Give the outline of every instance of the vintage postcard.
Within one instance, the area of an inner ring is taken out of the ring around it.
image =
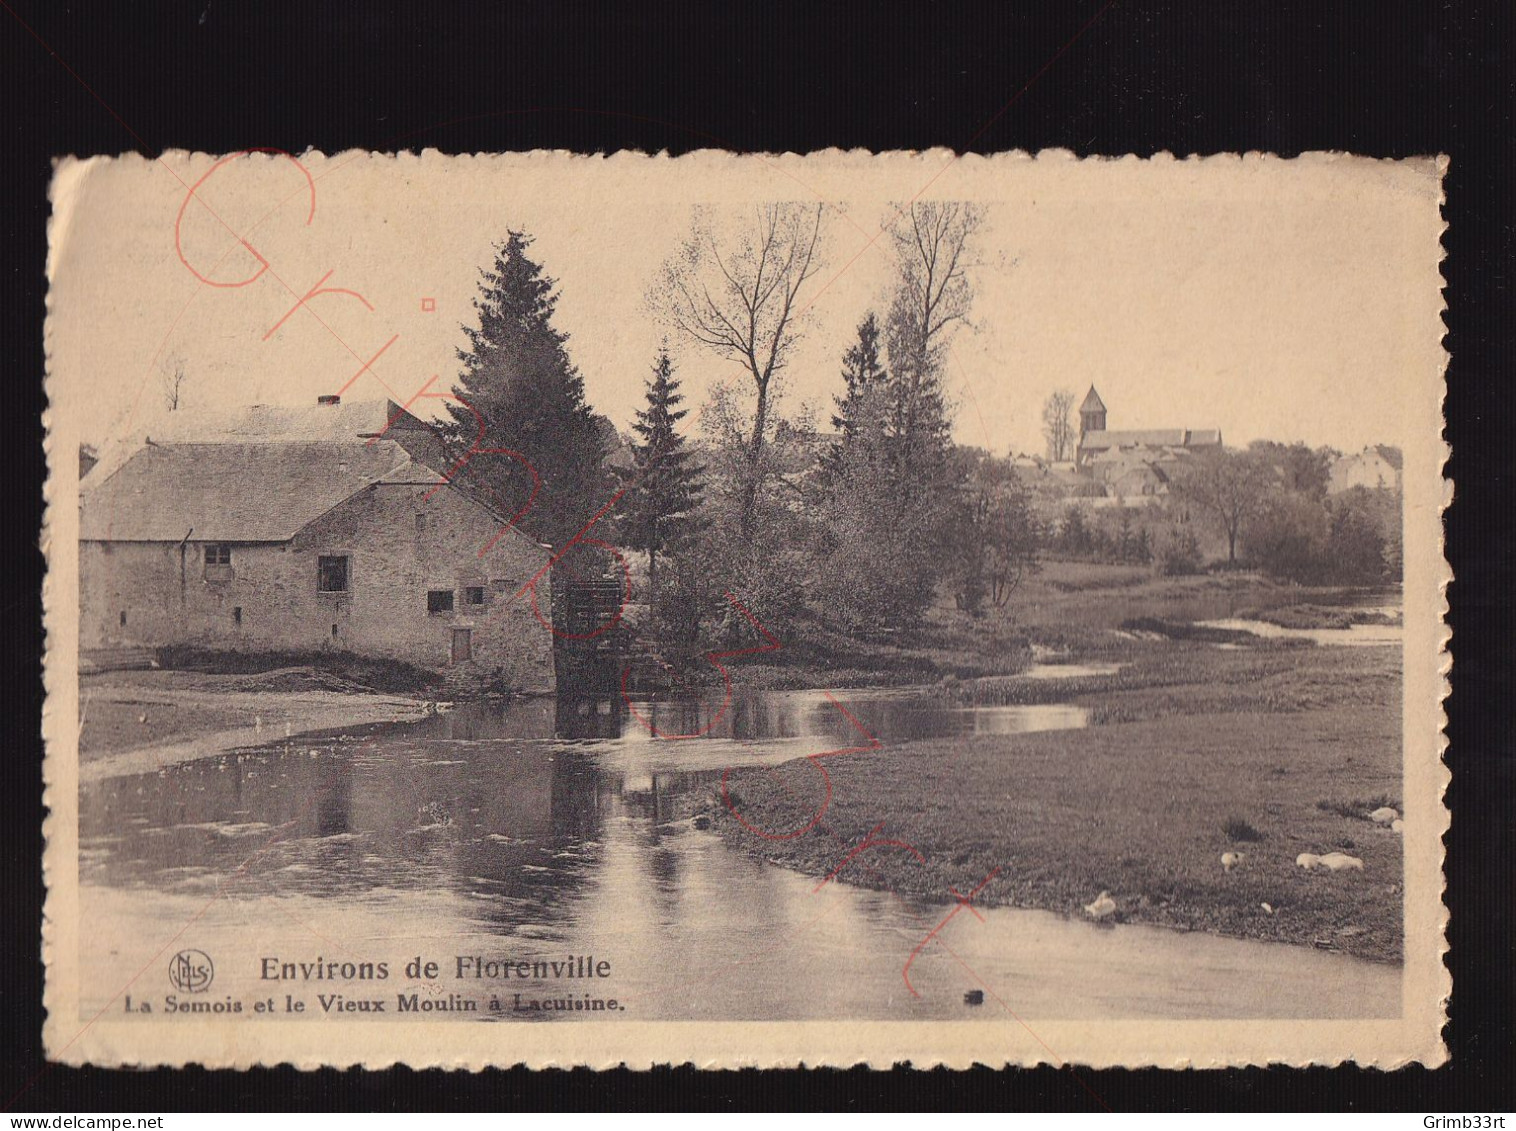
[[[52,191],[47,349],[46,1053],[58,1062],[102,1065],[567,1066],[1439,1064],[1445,1000],[1441,700],[1445,687],[1440,201],[1445,162],[1328,155],[1079,160],[1065,153],[758,156],[255,152],[59,160]]]

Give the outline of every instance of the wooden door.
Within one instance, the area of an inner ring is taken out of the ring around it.
[[[470,660],[472,652],[471,647],[471,638],[472,630],[468,628],[453,628],[452,633],[452,661],[455,663]]]

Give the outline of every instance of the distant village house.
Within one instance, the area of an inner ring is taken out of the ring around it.
[[[1358,487],[1399,491],[1401,486],[1402,454],[1399,449],[1386,445],[1372,445],[1357,453],[1344,456],[1334,461],[1329,471],[1329,493],[1338,494]]]

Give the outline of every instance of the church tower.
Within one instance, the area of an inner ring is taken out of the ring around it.
[[[1106,407],[1092,384],[1080,408],[1080,438],[1082,442],[1086,433],[1106,430]]]

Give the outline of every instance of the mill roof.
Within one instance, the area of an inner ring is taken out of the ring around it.
[[[148,429],[151,439],[160,443],[255,441],[331,441],[365,439],[397,429],[427,427],[391,399],[342,400],[335,404],[260,404],[197,410],[182,410],[171,413]]]
[[[413,459],[399,443],[386,438],[371,442],[311,440],[251,442],[230,441],[148,444],[107,477],[82,492],[80,538],[101,541],[168,541],[281,542],[350,497],[374,483],[436,483],[438,474]]]

